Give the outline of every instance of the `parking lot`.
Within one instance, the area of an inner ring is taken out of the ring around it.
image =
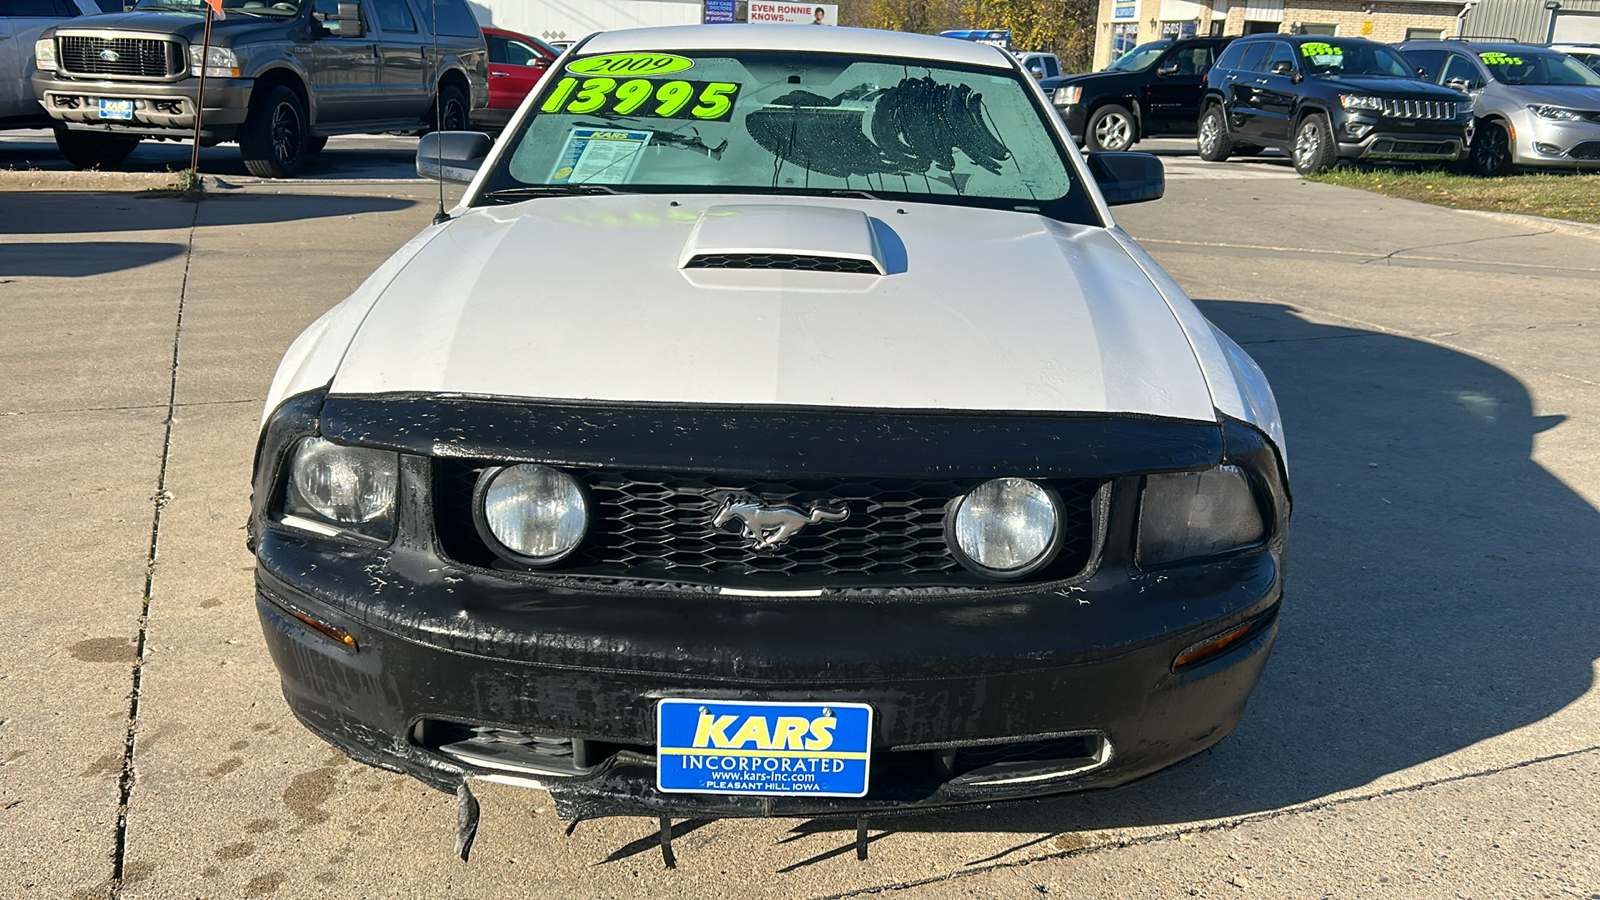
[[[266,387],[287,343],[433,217],[435,187],[411,175],[412,138],[336,138],[299,180],[269,183],[245,177],[232,147],[207,151],[201,167],[229,185],[199,201],[126,193],[5,190],[0,195],[0,371],[10,387],[0,402],[0,604],[0,895],[32,897],[220,897],[829,896],[1316,897],[1600,897],[1600,613],[1599,328],[1600,238],[1543,224],[1448,210],[1303,181],[1274,153],[1249,162],[1202,164],[1185,141],[1147,142],[1169,165],[1165,200],[1119,209],[1118,219],[1218,324],[1266,368],[1285,416],[1296,503],[1289,584],[1278,645],[1243,723],[1223,744],[1172,771],[1116,791],[869,821],[870,859],[856,860],[854,820],[677,820],[677,870],[663,868],[653,819],[585,820],[569,833],[544,794],[491,785],[480,792],[484,819],[470,864],[454,859],[455,800],[406,778],[353,763],[304,730],[287,712],[257,624],[244,533],[252,455]],[[15,133],[0,142],[0,168],[61,169],[45,136]],[[127,166],[152,172],[187,165],[187,146],[143,145]]]

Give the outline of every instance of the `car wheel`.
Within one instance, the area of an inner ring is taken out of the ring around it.
[[[272,89],[261,103],[255,104],[241,129],[239,138],[241,153],[247,169],[254,176],[272,178],[291,177],[299,171],[307,153],[306,114],[298,94],[291,88],[281,85]]]
[[[466,97],[459,87],[452,85],[444,85],[440,90],[434,107],[430,116],[430,130],[447,131],[462,131],[469,129],[469,112]]]
[[[1199,124],[1197,139],[1197,144],[1200,157],[1207,161],[1225,161],[1232,151],[1232,142],[1227,130],[1225,118],[1221,106],[1213,105],[1208,107]]]
[[[1335,158],[1333,139],[1326,118],[1321,115],[1307,115],[1296,128],[1293,149],[1293,161],[1297,172],[1303,176],[1315,175],[1325,171],[1333,165]]]
[[[1481,122],[1477,129],[1469,153],[1469,167],[1473,173],[1485,176],[1499,176],[1507,174],[1511,169],[1512,151],[1510,134],[1504,125],[1498,122]]]
[[[73,131],[58,127],[55,131],[55,139],[58,149],[66,160],[80,169],[104,169],[120,165],[139,144],[138,139],[109,134]]]
[[[313,136],[306,139],[306,154],[313,154],[320,153],[325,147],[328,141],[328,136]]]
[[[1130,111],[1122,106],[1113,104],[1100,107],[1091,117],[1086,128],[1086,143],[1090,151],[1125,151],[1135,142],[1137,126]]]

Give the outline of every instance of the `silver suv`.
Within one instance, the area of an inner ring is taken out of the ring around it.
[[[1469,167],[1478,174],[1501,175],[1518,166],[1542,168],[1600,169],[1600,76],[1563,52],[1525,44],[1454,41],[1409,41],[1397,45],[1409,62],[1418,67],[1425,79],[1471,94],[1478,123],[1469,158]]]
[[[77,17],[122,10],[121,0],[106,0],[104,10],[92,0],[7,0],[0,4],[0,127],[37,127],[50,125],[50,118],[35,98],[29,83],[29,76],[34,67],[34,44],[45,29]]]

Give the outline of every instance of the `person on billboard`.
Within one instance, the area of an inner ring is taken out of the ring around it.
[[[819,6],[815,9],[813,25],[822,25],[826,24],[824,20],[825,16],[825,9]]]

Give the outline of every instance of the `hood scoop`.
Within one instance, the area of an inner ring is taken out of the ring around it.
[[[888,271],[872,219],[861,211],[828,207],[775,205],[730,205],[708,207],[696,222],[682,250],[678,267],[685,269],[759,269],[885,275]]]

